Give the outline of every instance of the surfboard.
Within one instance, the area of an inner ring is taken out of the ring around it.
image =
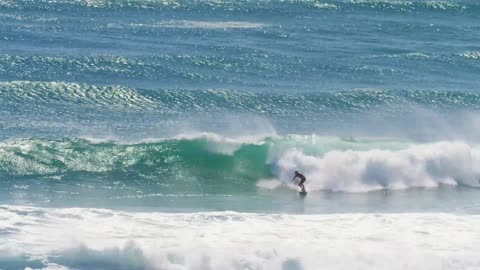
[[[302,196],[306,196],[307,194],[307,192],[305,191],[299,191],[299,194]]]

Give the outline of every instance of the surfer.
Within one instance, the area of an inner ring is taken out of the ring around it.
[[[302,190],[302,192],[306,192],[305,187],[303,184],[306,180],[306,177],[302,174],[297,171],[295,171],[295,174],[292,180],[293,181],[294,181],[296,177],[300,178],[300,182],[298,184],[299,188],[300,186]]]

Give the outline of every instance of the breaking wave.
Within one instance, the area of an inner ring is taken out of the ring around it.
[[[183,136],[176,138],[132,144],[126,144],[111,142],[93,142],[83,139],[48,140],[32,139],[5,141],[0,144],[0,174],[4,177],[50,177],[55,176],[60,179],[69,179],[81,174],[85,174],[103,179],[125,179],[131,181],[167,181],[172,185],[194,182],[206,187],[219,186],[229,186],[241,189],[250,189],[254,187],[273,189],[280,188],[296,188],[290,182],[293,171],[298,169],[307,175],[309,190],[319,190],[357,192],[363,192],[382,189],[403,189],[423,187],[431,188],[443,185],[459,185],[473,187],[479,187],[480,171],[480,148],[463,142],[447,141],[419,144],[406,141],[344,138],[294,135],[269,137],[258,139],[231,139],[212,134],[202,134],[197,136]]]

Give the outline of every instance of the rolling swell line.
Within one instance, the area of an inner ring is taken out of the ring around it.
[[[343,91],[311,93],[262,93],[216,89],[202,90],[170,90],[166,89],[150,90],[137,89],[118,86],[99,86],[83,84],[59,82],[11,81],[9,82],[0,82],[0,104],[9,105],[13,104],[16,108],[55,105],[79,107],[91,107],[133,110],[151,110],[166,113],[214,113],[218,112],[241,113],[259,113],[272,116],[303,116],[313,117],[321,115],[329,115],[334,116],[340,113],[353,113],[366,112],[380,108],[385,112],[396,114],[408,112],[415,112],[415,108],[420,107],[434,110],[443,113],[453,110],[461,110],[465,109],[474,110],[480,109],[480,94],[474,92],[452,91],[392,91],[372,89],[360,89],[349,91]]]
[[[480,67],[477,62],[478,54],[474,51],[450,54],[430,54],[418,53],[375,55],[363,59],[362,61],[372,62],[367,65],[353,62],[343,62],[321,61],[304,57],[274,53],[266,53],[258,50],[239,47],[231,48],[219,46],[215,49],[223,52],[215,56],[206,56],[191,54],[170,54],[151,56],[122,56],[108,55],[86,56],[37,56],[4,54],[0,56],[0,76],[10,80],[53,81],[80,81],[92,84],[103,84],[140,85],[146,85],[153,88],[174,83],[179,87],[195,88],[204,85],[209,88],[230,87],[228,88],[271,89],[273,84],[277,88],[319,90],[314,86],[317,82],[316,75],[320,72],[324,73],[347,74],[356,78],[378,76],[378,79],[384,80],[386,75],[395,80],[403,78],[414,78],[408,67],[420,65],[432,66],[441,65],[446,67],[457,66],[471,74]],[[120,24],[110,24],[101,29],[108,32],[117,27],[134,34],[165,36],[164,29],[158,30],[150,27],[134,28]],[[397,62],[402,68],[394,70],[385,66],[377,66],[377,62],[383,60]],[[286,82],[290,78],[296,82],[285,85],[279,82]],[[275,34],[275,29],[269,34]],[[343,79],[347,75],[340,75]]]
[[[300,72],[312,72],[312,67],[308,67],[301,58],[289,56],[270,55],[267,59],[266,55],[254,50],[245,52],[240,49],[235,52],[237,56],[227,56],[169,55],[164,55],[144,57],[129,57],[106,55],[82,57],[60,56],[36,56],[0,55],[0,72],[9,77],[20,78],[36,78],[40,76],[44,80],[49,78],[53,80],[58,78],[73,79],[79,77],[104,75],[111,81],[115,79],[161,79],[176,78],[188,80],[202,81],[211,80],[221,82],[225,80],[207,71],[224,72],[231,74],[259,74],[258,76],[265,77],[265,73],[279,72],[291,77],[298,76]],[[285,62],[285,58],[291,61]],[[45,78],[45,72],[49,75]]]
[[[0,82],[0,95],[2,98],[2,103],[13,103],[17,105],[26,105],[31,106],[35,104],[39,105],[54,104],[65,106],[65,105],[82,106],[96,106],[100,107],[104,106],[137,109],[148,109],[154,105],[153,101],[146,96],[142,95],[135,90],[119,86],[108,86],[102,87],[75,83],[53,82],[17,81]]]
[[[274,11],[282,13],[291,13],[298,9],[308,8],[334,10],[338,9],[343,10],[357,10],[361,9],[374,10],[389,10],[399,12],[436,11],[446,11],[461,12],[469,10],[478,10],[480,6],[476,3],[472,1],[463,1],[459,2],[449,1],[425,1],[373,0],[330,0],[326,1],[312,0],[304,0],[300,1],[290,0],[285,1],[275,0],[250,1],[246,0],[238,1],[227,0],[221,1],[210,0],[206,1],[193,0],[187,1],[178,1],[174,0],[164,1],[138,0],[124,0],[120,1],[108,0],[78,0],[74,1],[62,0],[49,1],[45,0],[35,1],[22,0],[18,1],[4,1],[0,2],[1,7],[13,9],[27,9],[57,11],[68,9],[88,8],[109,10],[132,9],[161,10],[182,10],[191,11],[205,9],[205,10],[220,9],[232,11],[249,13],[253,11],[266,10],[270,12]]]

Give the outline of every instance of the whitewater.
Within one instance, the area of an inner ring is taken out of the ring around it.
[[[468,270],[479,269],[480,221],[480,6],[477,0],[221,0],[0,0],[0,270],[35,270],[280,269],[285,270],[334,269],[387,269]],[[292,179],[295,169],[306,175],[307,196],[300,196]]]
[[[1,258],[13,267],[20,265],[27,258],[32,258],[28,263],[33,267],[46,267],[50,269],[139,269],[313,269],[320,264],[330,269],[354,268],[359,269],[416,269],[420,267],[432,269],[477,269],[480,265],[475,255],[480,239],[477,228],[480,221],[477,216],[469,217],[446,214],[386,214],[312,215],[304,216],[277,214],[273,215],[218,212],[187,214],[133,213],[100,209],[77,208],[67,209],[48,209],[28,207],[11,207],[1,206],[2,227],[19,229],[18,234],[6,236],[9,241],[6,245],[16,248],[3,253]],[[20,227],[14,223],[18,219],[23,219],[25,224]],[[410,259],[396,262],[399,254]],[[452,231],[447,236],[444,231]]]

